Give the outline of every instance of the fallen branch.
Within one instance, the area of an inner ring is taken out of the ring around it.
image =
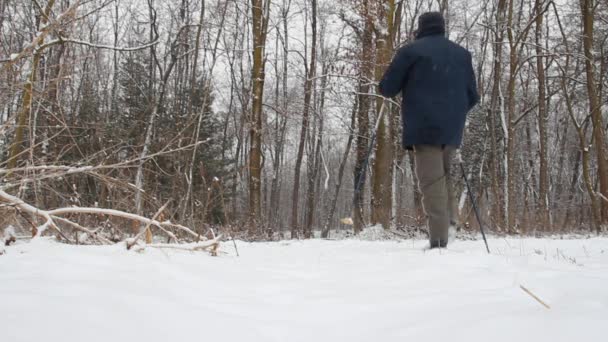
[[[44,219],[44,223],[37,227],[33,224],[33,238],[39,237],[46,229],[51,228],[57,231],[64,236],[60,229],[54,221],[59,221],[75,228],[80,231],[90,234],[96,238],[101,242],[107,244],[112,244],[109,240],[97,235],[97,231],[93,231],[61,216],[72,214],[89,214],[104,215],[122,218],[140,222],[147,225],[145,227],[155,226],[169,236],[172,241],[177,242],[177,236],[167,229],[176,229],[187,234],[193,238],[198,239],[199,235],[189,228],[184,226],[166,221],[161,222],[155,219],[166,205],[151,219],[138,215],[111,209],[74,207],[66,208],[61,208],[47,211],[39,209],[27,203],[16,197],[11,195],[0,189],[0,199],[29,214]],[[219,241],[219,237],[204,242],[205,244],[209,241]],[[203,245],[196,248],[202,248]]]
[[[91,214],[104,215],[123,218],[140,222],[144,224],[149,224],[159,228],[169,235],[172,240],[177,241],[177,237],[172,233],[166,230],[166,228],[170,228],[177,229],[195,238],[199,235],[189,228],[181,225],[172,223],[169,221],[165,221],[161,222],[138,215],[113,209],[109,209],[86,207],[68,207],[66,208],[61,208],[48,211],[49,214],[55,216],[62,216],[70,214]],[[0,194],[1,196],[1,189]]]
[[[213,256],[217,256],[221,235],[214,239],[196,243],[192,244],[160,244],[136,245],[131,249],[137,252],[141,252],[147,248],[168,249],[180,250],[189,251],[207,251]]]
[[[32,228],[32,232],[37,232],[38,229],[37,228],[35,224],[22,212],[18,206],[15,206],[14,209],[19,213],[21,217],[29,223]],[[62,238],[71,243],[73,242],[59,230],[58,232]]]
[[[13,204],[18,208],[28,213],[33,215],[42,217],[45,221],[45,223],[38,227],[33,227],[33,237],[39,237],[44,231],[50,227],[60,232],[62,231],[56,225],[51,217],[48,212],[41,210],[26,203],[18,198],[7,193],[0,189],[0,199]]]
[[[520,287],[522,290],[533,298],[547,309],[551,309],[549,308],[551,307],[542,300],[525,287],[524,286],[520,284]]]

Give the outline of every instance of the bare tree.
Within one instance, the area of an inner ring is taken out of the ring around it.
[[[306,77],[304,87],[304,104],[301,129],[296,159],[294,178],[294,189],[292,198],[291,238],[297,238],[299,229],[298,210],[301,166],[304,154],[304,149],[310,123],[311,104],[314,81],[316,73],[317,43],[317,0],[311,0],[311,26],[312,34],[311,41],[310,63],[306,68],[305,73]]]

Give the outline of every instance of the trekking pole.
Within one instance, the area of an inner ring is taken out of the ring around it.
[[[490,252],[483,226],[477,206],[467,178],[461,155],[458,149],[456,158],[459,164],[466,187],[469,194],[470,200],[474,210],[480,229],[488,254],[490,254]]]
[[[379,126],[384,114],[386,100],[383,96],[382,104],[380,108],[378,117],[371,137],[370,142],[365,159],[363,165],[361,173],[362,173],[359,178],[356,185],[352,204],[356,204],[356,199],[359,193],[363,184],[363,180],[365,179],[366,172],[371,154],[377,134]],[[354,211],[359,209],[353,205]]]

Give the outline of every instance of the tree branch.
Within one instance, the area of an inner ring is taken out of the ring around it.
[[[159,40],[157,39],[147,44],[133,47],[117,47],[109,45],[98,44],[80,40],[68,38],[62,38],[64,37],[58,39],[60,42],[77,44],[86,46],[94,48],[103,49],[114,50],[124,52],[129,52],[141,50],[149,48],[158,44]]]

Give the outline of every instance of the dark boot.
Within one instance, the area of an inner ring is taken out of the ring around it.
[[[445,240],[431,240],[430,243],[430,249],[437,248],[446,248],[447,246],[447,241]]]

